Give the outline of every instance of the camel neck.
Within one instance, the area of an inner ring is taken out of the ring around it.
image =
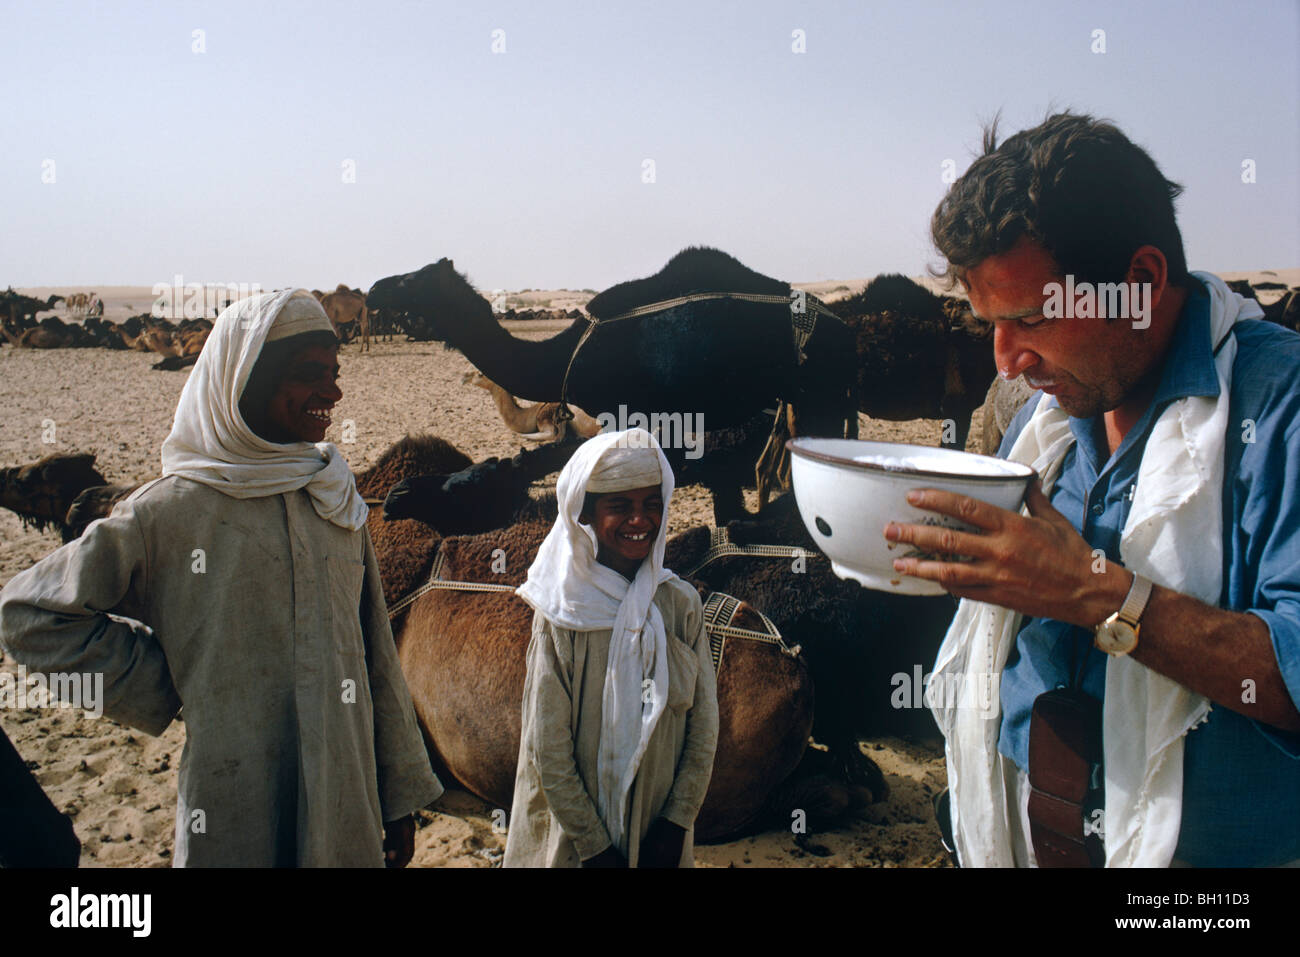
[[[514,398],[507,390],[494,382],[490,384],[489,391],[500,413],[505,417],[510,418],[523,411]]]
[[[478,370],[513,396],[530,401],[555,401],[559,399],[560,386],[572,352],[588,323],[585,319],[578,319],[567,329],[550,338],[540,341],[515,338],[494,319],[470,323],[467,335],[460,341],[450,343],[460,350]]]

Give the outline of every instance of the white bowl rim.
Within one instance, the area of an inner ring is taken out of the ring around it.
[[[836,438],[804,436],[792,438],[786,441],[786,448],[794,455],[838,467],[896,475],[931,476],[977,482],[989,482],[1002,484],[1031,479],[1037,473],[1029,466],[996,457],[960,452],[964,455],[974,455],[981,459],[992,461],[1012,473],[996,475],[947,472],[932,469],[884,465],[877,463],[859,461],[823,451],[808,448],[803,443]],[[889,446],[905,454],[909,451],[932,453],[939,451],[958,451],[905,443],[897,443],[872,440],[854,440],[838,439],[838,441],[868,441],[876,445]]]

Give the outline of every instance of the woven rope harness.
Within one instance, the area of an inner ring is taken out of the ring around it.
[[[687,577],[693,577],[703,568],[719,558],[733,556],[767,557],[800,559],[810,557],[810,552],[798,546],[766,545],[738,545],[731,542],[726,528],[712,528],[710,534],[710,546],[704,557],[686,573]]]
[[[793,657],[800,655],[801,647],[797,645],[792,648],[785,643],[776,625],[764,614],[751,606],[749,610],[759,617],[763,626],[762,632],[733,625],[742,605],[740,599],[717,591],[710,593],[704,604],[704,625],[709,637],[711,656],[716,674],[720,669],[727,639],[734,638],[776,645],[783,654]],[[435,559],[428,581],[389,607],[388,614],[390,621],[404,611],[419,598],[433,590],[448,590],[470,592],[514,593],[517,586],[490,583],[448,580],[442,578],[443,557],[440,550]],[[730,543],[724,529],[715,529],[711,539],[714,543],[703,561],[696,565],[688,575],[721,556],[742,554],[787,557],[794,551],[804,555],[803,550],[784,546],[737,546]]]

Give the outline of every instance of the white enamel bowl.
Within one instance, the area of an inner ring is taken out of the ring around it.
[[[801,517],[820,549],[830,558],[835,574],[873,589],[908,595],[944,594],[938,583],[896,572],[891,563],[901,557],[929,557],[911,545],[887,542],[883,533],[887,522],[939,525],[966,531],[977,531],[958,520],[912,506],[905,499],[910,489],[936,488],[970,496],[1007,510],[1018,511],[1034,471],[1026,466],[983,455],[915,445],[832,438],[795,438],[786,443],[792,454],[793,489]]]

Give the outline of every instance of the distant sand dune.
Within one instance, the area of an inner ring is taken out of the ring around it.
[[[68,285],[62,286],[20,287],[17,291],[32,297],[46,299],[51,295],[66,296],[74,292],[97,292],[105,305],[105,318],[120,321],[131,315],[149,311],[155,299],[151,286],[102,286]],[[504,296],[510,308],[531,309],[583,310],[593,294],[580,290],[558,289],[531,289],[520,291],[481,289],[482,294],[491,301]],[[861,292],[870,280],[859,278],[793,283],[794,287],[808,292],[829,303]],[[1247,279],[1253,283],[1269,281],[1282,283],[1288,287],[1300,286],[1300,267],[1273,270],[1236,271],[1216,273],[1226,280]],[[912,279],[939,295],[948,291],[942,282],[928,275],[913,275]],[[1261,302],[1268,303],[1282,295],[1282,291],[1265,291],[1260,293]],[[61,303],[53,313],[66,319],[66,310]],[[960,287],[954,293],[961,294]]]

